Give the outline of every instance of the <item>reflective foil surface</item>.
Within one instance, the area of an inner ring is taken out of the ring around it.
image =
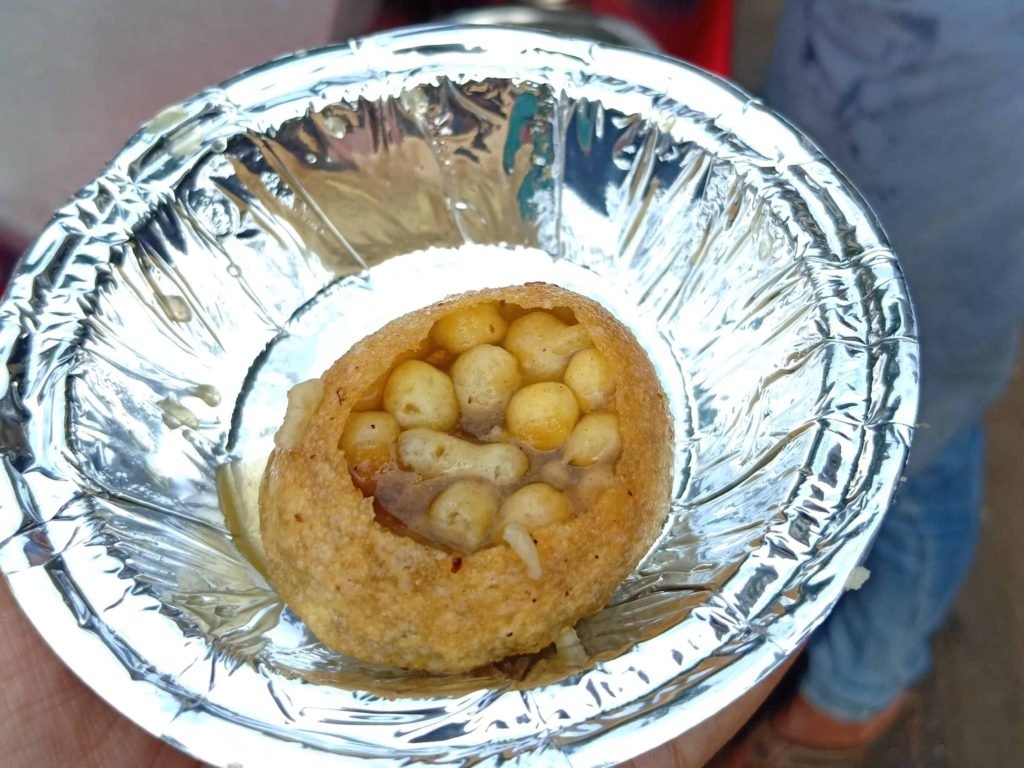
[[[913,315],[897,261],[860,197],[813,146],[765,108],[724,82],[670,59],[531,32],[476,27],[405,30],[270,63],[161,113],[55,218],[20,264],[0,311],[0,457],[0,563],[20,604],[52,647],[91,687],[139,725],[205,761],[219,765],[398,763],[600,765],[627,759],[713,715],[773,669],[823,619],[866,552],[903,469],[917,406],[918,362]],[[400,314],[461,290],[544,279],[597,298],[629,326],[648,349],[671,401],[677,439],[673,501],[661,538],[603,611],[577,626],[590,663],[570,669],[551,656],[509,660],[464,676],[434,676],[366,664],[329,651],[287,610],[262,574],[255,490],[292,383],[317,375],[358,339]]]

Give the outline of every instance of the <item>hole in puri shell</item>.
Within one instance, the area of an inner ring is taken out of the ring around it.
[[[389,462],[382,465],[360,464],[350,468],[350,473],[364,497],[371,498],[377,524],[393,533],[411,538],[419,543],[449,554],[454,573],[465,566],[461,553],[444,534],[447,528],[454,534],[467,526],[470,531],[472,515],[467,519],[463,510],[430,509],[438,495],[450,486],[456,476],[423,478],[403,461],[400,450],[396,450]],[[363,391],[347,393],[337,389],[339,401],[355,398],[359,401],[358,411],[385,410],[397,417],[399,434],[418,424],[425,414],[432,414],[430,403],[417,397],[415,392],[398,391],[397,402],[384,403],[384,392],[393,369],[409,358],[420,360],[447,374],[458,355],[442,349],[427,335],[415,350],[392,361],[392,366]],[[474,431],[478,426],[461,411],[459,420],[452,428],[435,430],[475,444],[487,444],[493,442],[519,442],[504,433],[501,421],[486,435],[479,435]],[[573,481],[552,482],[541,474],[540,469],[560,457],[530,455],[531,464],[527,475],[498,493],[500,501],[525,484],[544,481],[567,494],[572,494]],[[439,464],[447,462],[448,449],[456,446],[436,443],[428,446],[420,444],[421,456]],[[510,323],[532,311],[503,301],[498,306],[504,322]],[[579,325],[576,317],[568,308],[557,307],[544,310],[568,326]],[[487,398],[480,399],[466,393],[466,399],[461,401],[462,407],[480,404],[485,413],[490,404]],[[492,533],[482,543],[482,547],[503,546],[503,541],[494,541]],[[537,345],[539,354],[552,354],[551,346],[541,341]],[[497,323],[489,322],[482,325],[493,335],[498,329]],[[371,420],[367,426],[376,432],[377,423]],[[489,476],[480,479],[494,483],[494,478]],[[530,535],[535,547],[538,539]],[[501,341],[487,342],[503,346]]]

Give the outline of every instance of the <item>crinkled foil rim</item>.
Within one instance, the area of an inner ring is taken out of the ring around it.
[[[72,337],[39,346],[33,339],[55,294],[86,297],[96,256],[130,239],[132,230],[191,168],[190,157],[247,130],[266,131],[308,109],[319,109],[350,95],[396,92],[411,70],[424,79],[438,65],[474,77],[518,77],[567,87],[596,99],[613,88],[618,101],[644,114],[665,98],[707,117],[728,139],[716,152],[741,151],[747,159],[785,173],[820,223],[837,263],[855,265],[862,283],[876,364],[870,391],[866,440],[855,475],[861,490],[810,551],[797,552],[800,568],[781,562],[770,541],[786,532],[769,527],[763,545],[751,554],[722,589],[675,627],[586,672],[530,692],[522,709],[539,713],[539,703],[596,689],[615,690],[620,706],[597,708],[588,721],[561,729],[552,722],[544,740],[420,757],[436,762],[598,765],[625,760],[702,722],[742,695],[792,654],[827,614],[874,537],[906,462],[918,398],[917,344],[912,310],[900,270],[874,218],[856,192],[815,147],[767,109],[725,81],[668,58],[526,31],[476,27],[407,29],[271,62],[162,112],[139,131],[101,175],[61,209],[19,265],[0,311],[0,351],[8,364],[0,374],[0,416],[4,430],[0,488],[0,563],[23,610],[62,660],[104,699],[145,729],[198,758],[216,764],[269,764],[299,757],[307,765],[332,765],[359,757],[355,748],[342,754],[305,748],[303,733],[276,735],[184,690],[175,680],[136,672],[146,664],[84,603],[67,574],[48,564],[62,545],[40,526],[37,559],[24,548],[24,535],[48,508],[64,504],[77,478],[54,475],[27,485],[24,476],[61,436],[16,431],[27,405],[61,409],[65,382],[38,378],[73,342]],[[677,660],[671,675],[653,682],[638,674],[643,659]],[[829,448],[826,435],[807,466],[808,473],[824,472]],[[789,574],[777,588],[764,590],[765,573]],[[375,754],[374,764],[400,764],[415,756],[400,754],[386,760]],[[5,549],[17,535],[21,541],[16,556]]]

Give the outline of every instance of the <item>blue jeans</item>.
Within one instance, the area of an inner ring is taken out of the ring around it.
[[[929,668],[929,640],[942,621],[970,563],[978,525],[982,479],[982,436],[978,426],[983,412],[1005,385],[1016,354],[1024,291],[1024,177],[1006,145],[1024,133],[1024,100],[1016,97],[1024,64],[1024,4],[1017,0],[788,0],[765,90],[765,100],[806,132],[856,185],[880,219],[904,270],[917,316],[921,345],[921,421],[929,425],[916,433],[906,483],[883,524],[866,565],[873,574],[861,591],[847,594],[808,645],[809,669],[801,690],[816,706],[841,719],[862,720],[881,710]]]
[[[808,648],[808,668],[800,690],[816,706],[841,720],[863,720],[878,712],[919,679],[930,667],[930,638],[940,626],[971,563],[977,537],[983,486],[983,431],[975,425],[950,442],[926,469],[908,478],[884,521],[865,565],[872,575],[859,591],[848,592],[819,631],[813,635]]]

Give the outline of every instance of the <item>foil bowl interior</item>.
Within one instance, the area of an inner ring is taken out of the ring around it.
[[[151,732],[211,764],[272,764],[296,757],[313,766],[346,761],[595,765],[626,759],[712,716],[777,665],[822,620],[865,553],[903,469],[917,405],[918,369],[914,321],[898,264],[864,203],[820,153],[782,120],[723,81],[666,58],[531,32],[475,27],[407,30],[274,61],[161,113],[51,223],[21,262],[0,311],[2,470],[0,477],[0,563],[20,604],[52,647],[95,691]],[[671,401],[676,435],[673,501],[660,539],[603,610],[577,627],[590,663],[569,669],[551,655],[512,660],[463,676],[432,676],[359,662],[329,651],[287,610],[262,574],[255,491],[290,384],[318,374],[357,340],[391,318],[456,291],[542,279],[593,296],[619,316],[648,349]]]

